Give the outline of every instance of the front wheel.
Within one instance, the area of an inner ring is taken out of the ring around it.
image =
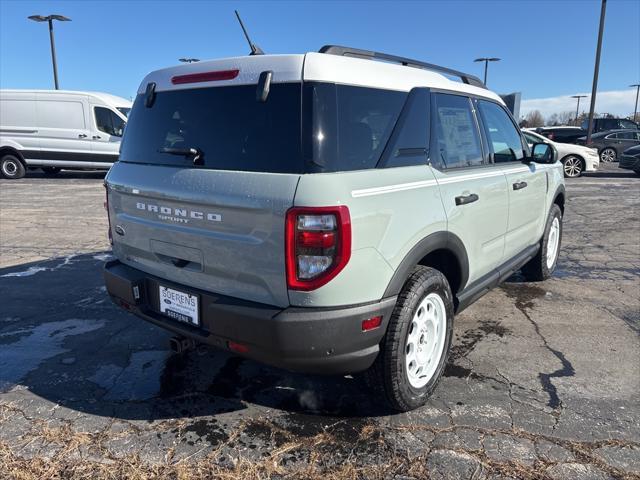
[[[562,160],[564,172],[564,176],[568,178],[575,178],[580,177],[584,169],[582,160],[576,156],[572,155],[569,155]]]
[[[602,150],[600,154],[600,158],[602,162],[612,162],[616,161],[617,155],[617,153],[615,149],[611,148],[606,148]]]
[[[0,160],[0,175],[7,179],[19,179],[24,177],[26,171],[24,166],[18,157],[14,155],[8,154],[3,156]]]
[[[428,267],[418,266],[408,278],[399,297],[389,322],[388,330],[381,344],[381,350],[374,364],[366,374],[368,383],[394,409],[400,411],[408,411],[424,405],[436,386],[446,364],[450,348],[452,334],[454,311],[453,297],[447,280],[441,272]]]
[[[539,252],[522,268],[522,272],[527,280],[532,281],[542,281],[550,278],[556,267],[561,243],[562,233],[562,213],[558,205],[554,204],[551,208],[547,221],[544,234],[540,244]]]

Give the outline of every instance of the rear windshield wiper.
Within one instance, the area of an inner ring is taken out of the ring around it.
[[[181,156],[188,157],[192,157],[194,165],[203,165],[203,152],[198,148],[177,148],[165,147],[158,150],[160,153],[164,153]]]

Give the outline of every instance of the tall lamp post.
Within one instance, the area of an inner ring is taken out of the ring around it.
[[[486,86],[487,82],[487,77],[488,63],[491,62],[496,62],[501,60],[500,58],[490,57],[484,57],[482,58],[478,58],[473,61],[476,62],[483,62],[485,63],[484,72],[484,83]]]
[[[576,125],[578,125],[579,107],[581,98],[585,98],[588,96],[586,95],[574,95],[570,97],[572,98],[576,98],[577,100],[576,114],[575,121]]]
[[[597,88],[601,51],[606,9],[606,4],[607,0],[602,0],[601,7],[599,26],[594,72],[590,107],[588,127],[586,143],[588,146],[591,142],[591,137],[593,130],[593,121],[595,106],[597,92]]]
[[[185,63],[190,63],[199,62],[200,60],[196,58],[180,58],[179,61]]]
[[[636,87],[636,96],[634,112],[634,121],[637,121],[637,117],[638,103],[638,99],[640,91],[640,84],[633,84],[628,87]]]
[[[53,20],[64,21],[72,21],[69,18],[61,15],[50,15],[46,16],[38,15],[33,15],[28,17],[31,20],[38,22],[48,22],[50,38],[50,42],[52,59],[54,78],[55,90],[59,89],[56,58],[55,46],[53,28]]]

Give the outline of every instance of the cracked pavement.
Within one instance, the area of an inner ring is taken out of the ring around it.
[[[517,275],[456,317],[452,354],[445,375],[426,407],[404,414],[393,414],[376,405],[359,377],[323,377],[294,374],[204,348],[177,357],[168,351],[169,334],[112,306],[102,285],[101,267],[108,255],[101,174],[64,172],[56,179],[33,173],[20,181],[0,181],[0,289],[3,306],[0,312],[0,469],[10,476],[55,477],[177,476],[181,473],[210,478],[289,478],[632,479],[640,475],[640,178],[607,164],[598,173],[568,181],[563,241],[557,273],[544,283],[526,283]]]

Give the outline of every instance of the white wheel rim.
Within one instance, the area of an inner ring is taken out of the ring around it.
[[[405,348],[405,366],[409,382],[413,388],[422,388],[431,380],[437,369],[444,351],[446,332],[446,310],[444,302],[438,294],[430,293],[421,302],[416,310],[409,328]]]
[[[3,165],[3,169],[5,174],[9,176],[12,176],[16,174],[17,170],[17,165],[12,161],[5,161]]]
[[[615,152],[611,149],[606,149],[602,151],[601,155],[601,159],[605,162],[613,162],[615,159]]]
[[[555,262],[558,251],[559,242],[560,238],[560,223],[558,217],[555,217],[553,221],[550,229],[549,236],[547,244],[547,256],[546,260],[548,269],[552,268]]]
[[[565,161],[564,168],[565,174],[569,177],[575,177],[580,175],[582,168],[581,161],[576,157],[568,157]]]

